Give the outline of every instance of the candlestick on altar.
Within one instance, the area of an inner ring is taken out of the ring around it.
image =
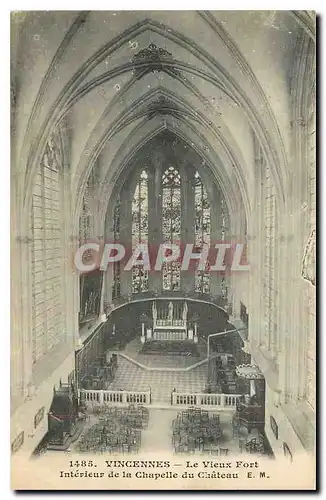
[[[172,325],[173,319],[173,304],[170,300],[168,307],[168,318],[170,322],[171,326]]]
[[[153,323],[153,327],[154,329],[156,328],[157,320],[157,312],[156,303],[157,302],[153,301],[152,308]]]
[[[187,314],[188,310],[187,302],[185,301],[184,303],[182,317],[184,322],[186,322],[187,318]]]
[[[194,343],[197,344],[198,342],[197,327],[197,323],[195,323],[194,326]]]
[[[140,339],[142,344],[146,343],[145,342],[145,328],[144,323],[141,323],[141,339]]]

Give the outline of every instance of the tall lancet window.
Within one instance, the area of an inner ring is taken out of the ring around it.
[[[64,303],[64,284],[62,279],[64,255],[62,241],[62,227],[63,223],[62,214],[63,190],[61,173],[62,161],[61,143],[59,134],[56,130],[47,142],[44,153],[37,170],[32,198],[31,221],[32,243],[31,247],[32,299],[32,358],[34,363],[40,359],[57,344],[61,341],[65,326],[63,311]]]
[[[224,242],[228,242],[229,232],[229,214],[227,205],[225,200],[223,196],[221,198],[220,224],[221,230],[221,241]],[[227,299],[228,294],[228,290],[227,281],[225,276],[222,276],[221,281],[221,292],[223,299]]]
[[[163,243],[180,245],[181,231],[181,180],[179,170],[173,166],[169,166],[164,172],[162,178],[162,227]],[[176,291],[180,290],[181,272],[181,262],[179,260],[163,264],[162,270],[163,276],[163,290],[167,290]]]
[[[118,261],[113,263],[113,286],[112,295],[113,299],[115,298],[120,297],[121,285],[121,280],[120,261]],[[115,205],[114,212],[114,224],[113,228],[114,232],[114,243],[118,243],[120,236],[120,198],[118,198]]]
[[[211,236],[211,212],[207,193],[198,173],[197,171],[195,174],[195,241],[196,251],[198,252],[206,245],[210,246]],[[195,292],[210,293],[210,278],[209,263],[207,262],[205,270],[199,270],[197,265],[195,276]]]
[[[132,247],[133,251],[139,244],[148,244],[148,174],[144,169],[141,173],[134,192],[132,203]],[[132,272],[132,293],[134,294],[146,291],[148,290],[148,271],[144,269],[143,263],[133,267]]]

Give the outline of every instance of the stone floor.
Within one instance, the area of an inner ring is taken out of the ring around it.
[[[130,361],[119,356],[118,367],[114,381],[109,385],[108,390],[115,390],[147,391],[151,389],[153,405],[158,403],[171,404],[171,391],[175,388],[177,392],[194,393],[203,392],[207,379],[207,364],[198,367],[186,372],[178,372],[159,370],[161,371],[149,371],[136,365]]]
[[[142,345],[138,337],[127,344],[123,352],[143,365],[152,368],[186,368],[191,366],[206,358],[207,354],[207,346],[205,342],[199,342],[197,349],[200,355],[199,357],[189,356],[181,356],[165,355],[163,352],[163,355],[156,354],[147,355],[141,353]]]

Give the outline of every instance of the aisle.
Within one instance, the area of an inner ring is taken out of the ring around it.
[[[148,428],[142,431],[142,436],[141,453],[165,452],[172,453],[172,421],[176,416],[177,412],[175,410],[163,409],[150,409]]]

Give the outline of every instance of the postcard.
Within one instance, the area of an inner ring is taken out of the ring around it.
[[[66,11],[19,11],[11,13],[11,488],[18,490],[316,490],[316,14],[312,11]]]

